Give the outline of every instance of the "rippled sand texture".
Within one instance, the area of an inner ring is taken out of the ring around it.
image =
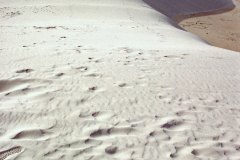
[[[62,159],[91,160],[162,160],[207,160],[238,160],[240,156],[240,108],[240,69],[240,53],[213,47],[209,45],[196,36],[173,26],[169,18],[153,9],[144,2],[136,0],[121,0],[115,1],[107,0],[0,0],[0,90],[0,160],[12,159],[21,160],[58,160]]]

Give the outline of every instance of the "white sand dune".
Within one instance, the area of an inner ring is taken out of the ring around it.
[[[240,103],[240,57],[239,53],[210,46],[196,36],[174,27],[166,16],[156,11],[140,0],[88,0],[0,0],[0,66],[0,160],[10,159],[23,160],[33,159],[38,160],[64,159],[95,160],[143,160],[158,160],[162,159],[191,160],[207,159],[214,160],[238,160],[240,156],[240,111],[239,107]]]

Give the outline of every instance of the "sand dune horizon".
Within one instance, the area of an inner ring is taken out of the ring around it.
[[[233,9],[235,6],[232,0],[167,0],[169,1],[161,0],[144,0],[146,3],[158,11],[172,19],[177,20],[187,17],[191,15],[196,15],[213,14],[215,13]]]
[[[197,15],[193,15],[185,16],[178,24],[186,30],[197,35],[211,44],[211,45],[231,50],[240,52],[240,15],[239,17],[240,11],[240,1],[238,0],[234,0],[234,3],[235,7],[231,10],[223,9],[225,10],[220,10],[217,12],[212,12],[209,14]]]
[[[240,28],[240,18],[239,14],[240,10],[240,1],[236,0],[232,1],[233,0],[214,0],[216,1],[208,0],[199,1],[185,0],[180,1],[176,0],[165,1],[147,0],[143,0],[148,4],[156,10],[165,15],[175,22],[171,22],[174,26],[178,26],[173,23],[177,23],[184,29],[199,36],[210,44],[215,46],[240,52],[240,39],[239,35],[240,33],[238,28]]]
[[[240,142],[239,132],[240,128],[240,98],[240,53],[212,46],[193,34],[180,29],[171,21],[171,17],[180,13],[205,12],[209,10],[232,7],[232,2],[226,0],[212,1],[214,5],[209,3],[206,8],[206,1],[186,1],[189,5],[172,0],[164,1],[158,1],[154,8],[158,8],[161,3],[161,13],[147,5],[156,1],[150,1],[146,3],[140,0],[32,0],[0,0],[0,115],[0,160],[7,160],[11,159],[20,160],[115,160],[207,160],[239,160]],[[174,7],[171,3],[178,5]]]

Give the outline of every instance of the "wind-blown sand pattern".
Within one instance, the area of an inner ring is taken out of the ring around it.
[[[1,11],[0,24],[0,66],[0,158],[23,160],[29,159],[46,160],[56,159],[103,160],[157,160],[161,159],[192,160],[227,160],[238,160],[240,156],[240,106],[240,53],[234,52],[211,46],[193,34],[184,31],[174,26],[172,21],[163,14],[156,11],[142,1],[138,0],[90,0],[17,0],[0,0]],[[17,152],[11,155],[7,151],[14,147],[19,147]]]

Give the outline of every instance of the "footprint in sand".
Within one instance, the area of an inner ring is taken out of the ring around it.
[[[61,77],[65,74],[63,73],[59,73],[55,75],[57,76],[55,77]]]
[[[50,134],[45,131],[46,130],[39,129],[29,129],[31,130],[26,130],[20,131],[14,134],[11,139],[20,140],[31,140],[36,139],[47,138],[47,135]]]
[[[91,73],[84,75],[87,77],[100,78],[102,77],[102,75],[98,73]]]
[[[115,126],[107,128],[100,129],[96,130],[94,130],[90,133],[90,137],[94,138],[98,138],[105,137],[112,138],[112,136],[118,135],[122,135],[123,137],[123,135],[127,136],[128,135],[132,132],[136,130],[130,126],[132,125],[128,126]]]
[[[130,84],[129,84],[122,82],[117,82],[113,84],[120,88],[128,88],[129,89],[134,87]]]
[[[86,72],[88,69],[89,68],[85,66],[82,66],[74,68],[78,70],[81,72]]]
[[[98,116],[100,112],[96,112],[92,113],[93,118],[94,117],[97,117]]]
[[[93,131],[90,135],[90,137],[94,137],[92,138],[98,137],[104,135],[110,134],[110,128],[109,130],[99,129],[100,130]]]
[[[169,56],[164,56],[164,58],[168,58],[177,59],[185,59],[183,57],[179,56],[171,55],[167,55]]]
[[[91,92],[93,92],[97,90],[99,88],[96,86],[92,86],[94,87],[90,87],[88,90]]]
[[[168,122],[167,122],[162,125],[161,124],[161,128],[163,128],[170,129],[178,126],[182,124],[182,121],[173,120]]]
[[[90,61],[94,59],[93,57],[88,57],[88,61],[89,59]]]
[[[111,154],[111,155],[116,153],[118,149],[116,146],[110,146],[106,148],[105,151],[107,154]]]
[[[179,59],[184,59],[184,56],[188,56],[188,54],[180,54],[182,55],[177,56],[179,55],[168,55],[162,56],[165,58]]]
[[[122,88],[122,87],[126,87],[128,85],[125,83],[121,83],[117,85]]]
[[[81,52],[82,51],[78,49],[74,49],[76,52],[80,54]]]
[[[33,69],[24,69],[16,71],[16,73],[29,73],[33,71]]]
[[[32,80],[14,79],[16,80],[0,80],[0,92],[4,92],[6,91],[18,89],[22,89],[26,87],[28,83],[29,82]]]

